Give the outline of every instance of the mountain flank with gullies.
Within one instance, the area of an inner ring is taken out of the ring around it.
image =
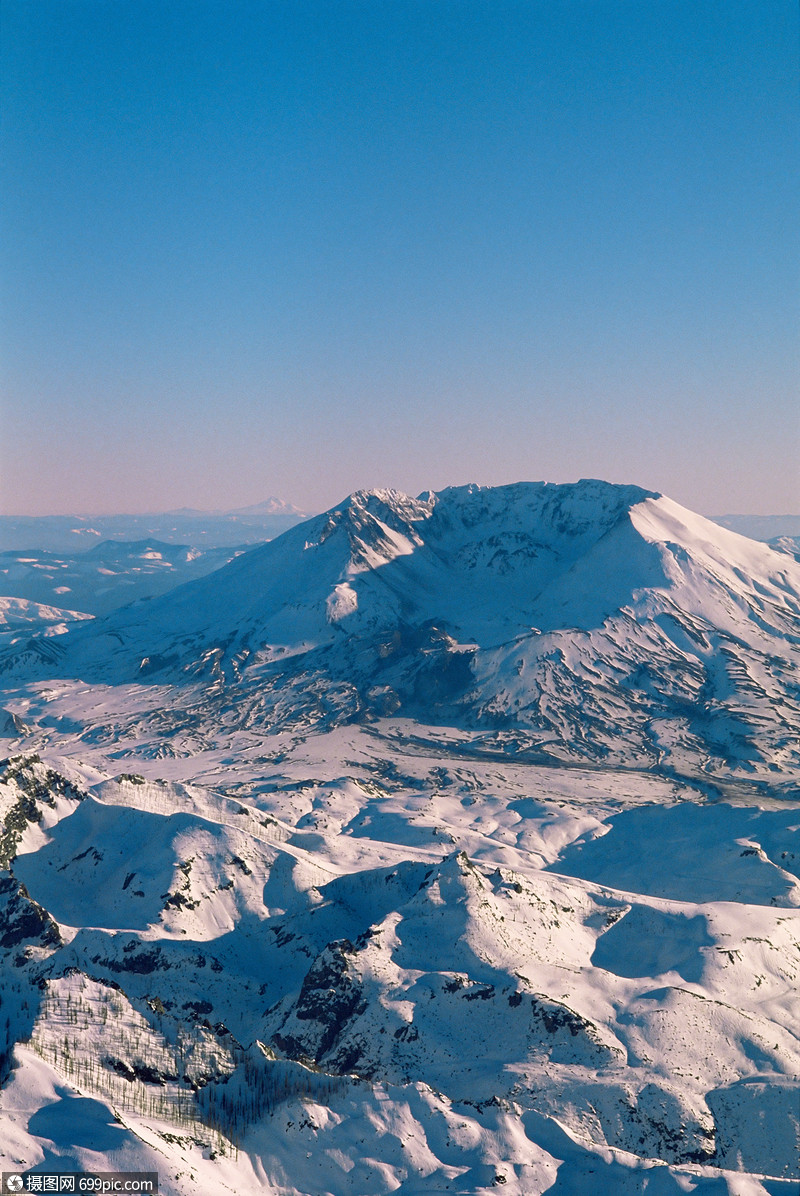
[[[573,485],[527,484],[495,488],[461,487],[412,498],[394,491],[365,491],[196,581],[60,636],[58,673],[91,681],[173,687],[175,719],[241,720],[248,725],[326,728],[394,716],[467,728],[507,751],[509,744],[543,759],[731,775],[767,780],[775,762],[797,768],[800,759],[795,729],[800,719],[796,674],[800,641],[800,566],[790,556],[726,530],[650,491],[586,480]],[[37,637],[17,637],[2,653],[5,673],[53,672],[52,651],[36,664]]]

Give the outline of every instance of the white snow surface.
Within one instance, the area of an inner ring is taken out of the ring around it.
[[[89,614],[55,607],[16,597],[0,597],[0,625],[10,628],[44,626],[51,635],[55,626],[59,632],[66,629],[67,622],[86,620],[92,618]]]
[[[1,1170],[157,1170],[164,1193],[262,1192],[297,1196],[508,1192],[523,1196],[684,1192],[768,1196],[798,1191],[800,908],[800,804],[797,727],[800,574],[794,559],[723,529],[648,491],[587,481],[573,486],[463,487],[414,499],[391,491],[363,492],[206,578],[57,637],[10,638],[3,649],[6,756],[0,779],[0,971],[8,1044],[0,1043]]]

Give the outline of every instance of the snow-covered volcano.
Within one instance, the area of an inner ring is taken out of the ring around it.
[[[389,715],[456,724],[514,740],[518,749],[558,759],[608,760],[649,767],[760,770],[799,759],[794,733],[800,714],[794,677],[800,655],[800,566],[792,558],[729,531],[650,491],[594,481],[568,485],[524,484],[495,488],[459,487],[411,498],[395,491],[356,492],[341,504],[206,577],[154,600],[132,605],[65,637],[60,674],[97,682],[168,683],[216,708],[246,710],[249,724],[328,726]],[[31,644],[17,642],[6,658],[7,669],[31,668]]]
[[[24,1169],[158,1170],[169,1196],[228,1191],[340,1196],[505,1191],[520,1196],[697,1191],[772,1196],[797,1189],[799,872],[797,793],[800,567],[790,555],[745,539],[641,488],[585,483],[454,489],[413,498],[390,491],[363,492],[198,581],[91,621],[9,622],[0,639],[8,760],[0,762],[0,980],[6,1040],[0,1038],[0,1106],[7,1156]]]

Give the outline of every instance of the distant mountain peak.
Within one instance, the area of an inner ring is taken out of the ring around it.
[[[303,516],[307,514],[295,505],[279,497],[269,496],[265,500],[226,512],[228,514],[240,516],[286,515]]]

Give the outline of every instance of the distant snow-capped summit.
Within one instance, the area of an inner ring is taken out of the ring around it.
[[[293,504],[279,497],[270,496],[264,500],[238,508],[215,508],[211,510],[199,508],[184,507],[167,511],[164,514],[195,519],[203,519],[210,516],[217,517],[237,517],[246,516],[257,517],[277,515],[288,515],[306,518],[308,514]]]
[[[0,516],[0,551],[31,550],[76,553],[90,547],[92,538],[99,540],[134,541],[154,537],[170,544],[199,544],[206,548],[262,542],[278,535],[308,515],[282,499],[270,498],[261,503],[235,511],[212,511],[187,508],[158,513],[96,515],[89,518],[82,516]]]
[[[299,516],[304,518],[309,515],[293,504],[281,498],[271,496],[262,501],[242,507],[229,510],[227,514],[240,516],[251,515],[286,515]]]

